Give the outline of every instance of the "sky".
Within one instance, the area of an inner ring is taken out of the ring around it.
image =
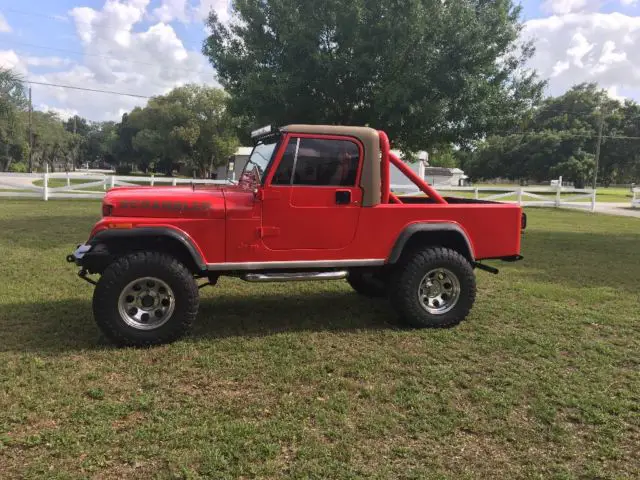
[[[209,11],[215,10],[222,19],[228,19],[228,0],[0,0],[0,66],[17,70],[24,78],[34,82],[52,83],[145,96],[159,95],[186,83],[205,83],[216,86],[215,73],[205,57],[199,52],[206,36],[205,23]],[[548,79],[547,95],[558,95],[580,82],[598,82],[614,98],[640,99],[640,0],[522,0],[523,40],[533,40],[537,52],[528,66],[537,70],[542,78]],[[147,101],[143,98],[73,90],[32,84],[34,108],[54,111],[64,118],[77,114],[95,121],[120,119],[122,114]]]

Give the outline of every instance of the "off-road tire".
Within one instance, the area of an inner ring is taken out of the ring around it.
[[[183,264],[168,254],[157,252],[136,252],[121,257],[105,269],[95,289],[93,297],[93,310],[95,320],[106,337],[118,346],[147,346],[170,343],[186,335],[190,330],[196,317],[199,305],[198,288],[192,274]],[[126,323],[119,311],[118,304],[121,293],[125,287],[137,278],[154,277],[165,283],[172,290],[174,301],[174,309],[166,323],[151,330],[139,330]]]
[[[476,294],[476,283],[473,268],[469,261],[461,254],[451,249],[439,247],[430,247],[416,250],[405,255],[395,269],[389,289],[391,303],[405,323],[415,328],[442,328],[455,326],[467,317],[474,303]],[[459,284],[459,293],[457,302],[449,311],[439,314],[430,313],[421,303],[419,293],[421,284],[426,275],[436,269],[445,269],[455,275]]]
[[[379,298],[387,296],[388,288],[387,282],[385,278],[377,274],[373,271],[369,271],[351,270],[347,278],[347,281],[352,288],[359,294],[373,298]]]

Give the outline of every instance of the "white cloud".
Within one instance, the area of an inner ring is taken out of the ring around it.
[[[68,109],[62,108],[52,107],[46,104],[41,103],[34,106],[35,109],[45,112],[52,112],[56,114],[59,118],[65,121],[79,114],[78,110]]]
[[[55,57],[45,57],[29,56],[24,59],[24,61],[28,66],[43,67],[56,67],[67,66],[74,62],[67,58]]]
[[[162,22],[168,23],[174,20],[178,20],[186,23],[193,21],[206,21],[211,11],[215,11],[221,21],[226,23],[229,19],[229,0],[199,0],[192,4],[185,0],[162,0],[161,5],[153,10],[153,16]]]
[[[0,68],[10,69],[14,70],[18,74],[23,76],[27,74],[28,69],[26,63],[18,55],[15,51],[11,50],[0,50]]]
[[[577,11],[583,10],[588,4],[588,0],[545,0],[541,7],[543,11],[548,13],[562,15]]]
[[[579,33],[574,34],[571,40],[570,47],[566,51],[567,56],[571,58],[574,65],[581,68],[584,66],[583,62],[583,58],[593,49],[594,45],[590,43],[584,35],[580,31]]]
[[[637,4],[638,2],[638,0],[620,0],[621,5],[626,6],[632,6]]]
[[[559,75],[570,68],[570,63],[567,61],[558,61],[553,67],[553,72],[552,70],[551,76],[552,78],[557,76]]]
[[[2,13],[0,13],[0,33],[9,33],[13,30]]]
[[[78,64],[66,59],[31,57],[21,58],[0,52],[0,63],[5,60],[27,67],[44,66],[56,68],[56,71],[38,74],[31,72],[29,76],[34,81],[125,93],[147,97],[166,93],[176,86],[191,83],[215,84],[213,77],[213,69],[197,47],[187,48],[171,25],[162,21],[161,15],[171,15],[180,14],[179,10],[162,10],[163,6],[179,7],[181,2],[164,2],[156,9],[149,9],[150,0],[106,0],[102,9],[82,7],[72,9],[69,13],[77,33],[79,46],[85,54],[84,60]],[[139,105],[144,105],[147,99],[35,85],[33,85],[34,101],[47,105],[50,110],[57,109],[61,112],[75,112],[92,120],[119,120],[122,114]]]
[[[604,65],[610,65],[617,62],[624,62],[627,58],[627,53],[623,51],[616,52],[616,43],[610,40],[606,40],[604,44],[602,49],[602,53],[600,57],[599,62]]]
[[[606,89],[608,96],[613,99],[624,103],[625,97],[618,95],[616,86],[613,86]]]
[[[620,91],[640,91],[640,50],[636,47],[640,42],[640,17],[626,15],[619,13],[574,13],[565,15],[531,20],[525,23],[525,37],[535,39],[536,52],[529,65],[537,70],[543,78],[549,78],[549,94],[555,95],[560,94],[573,85],[584,82],[597,82],[604,88],[616,94]]]
[[[608,0],[545,0],[541,6],[542,11],[554,15],[565,15],[571,13],[597,12]],[[634,2],[638,0],[630,0]]]
[[[154,10],[154,14],[161,22],[168,23],[175,19],[185,22],[188,22],[188,17],[187,6],[188,8],[187,0],[162,0],[162,5]]]
[[[201,0],[198,6],[196,9],[198,17],[202,20],[206,20],[212,10],[216,12],[220,21],[225,22],[229,21],[229,4],[228,0]]]

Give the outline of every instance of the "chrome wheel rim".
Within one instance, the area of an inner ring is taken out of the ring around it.
[[[459,301],[460,293],[460,283],[456,275],[449,270],[442,268],[437,268],[428,272],[423,278],[420,283],[418,291],[418,298],[421,305],[428,313],[435,315],[441,315],[446,313],[453,309]]]
[[[163,325],[169,320],[175,309],[175,299],[172,289],[163,281],[154,277],[143,277],[130,282],[121,292],[118,302],[118,309],[121,317],[127,325],[139,330],[153,330]]]

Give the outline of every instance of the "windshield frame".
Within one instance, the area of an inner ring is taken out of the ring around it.
[[[278,151],[282,141],[283,135],[276,135],[260,139],[254,146],[250,155],[240,175],[240,183],[250,183],[254,185],[263,185],[267,178],[273,164],[273,161]],[[256,152],[259,147],[273,144],[273,149],[269,158],[268,159],[260,154],[260,157],[267,160],[266,164],[263,169],[261,176],[258,178],[252,173],[256,171],[255,167],[259,167],[261,166],[252,160]],[[253,181],[246,180],[252,176]],[[250,167],[254,165],[254,169]]]

